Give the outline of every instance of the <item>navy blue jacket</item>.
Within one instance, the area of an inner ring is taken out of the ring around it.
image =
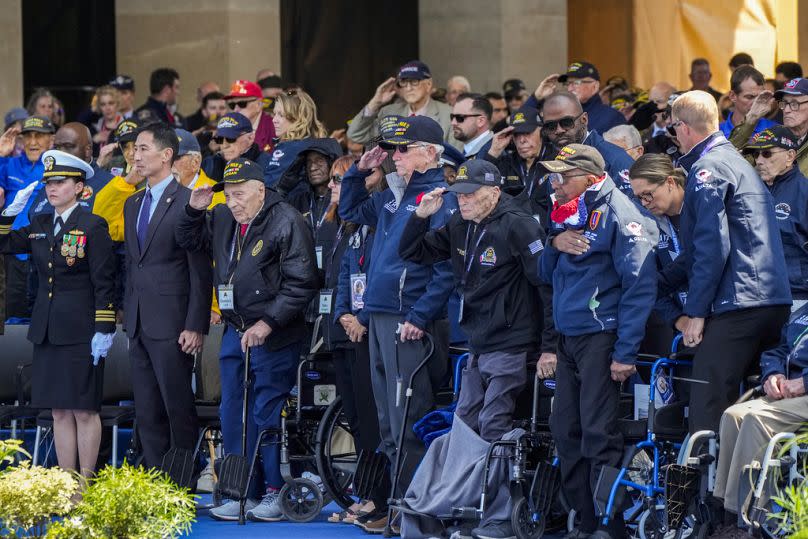
[[[429,169],[424,173],[414,172],[408,184],[395,175],[388,175],[389,188],[383,192],[370,195],[364,185],[365,179],[371,172],[360,172],[354,164],[343,177],[339,209],[340,217],[347,221],[376,227],[377,234],[372,253],[373,262],[367,277],[367,289],[365,295],[365,309],[370,313],[377,312],[402,315],[405,320],[422,329],[431,321],[446,318],[446,304],[454,285],[450,261],[445,261],[429,266],[403,260],[398,253],[400,239],[409,217],[416,209],[419,195],[440,187],[447,187],[442,168]],[[430,229],[436,229],[446,224],[457,208],[456,198],[451,194],[446,194],[441,210],[430,218]]]
[[[808,332],[808,303],[791,315],[789,322],[783,329],[780,344],[776,347],[764,352],[761,357],[762,382],[769,376],[775,374],[783,374],[788,380],[801,378],[808,389]]]
[[[775,213],[782,240],[792,297],[796,299],[808,299],[808,181],[796,164],[789,171],[775,178],[773,185],[769,189],[773,198]]]
[[[681,253],[681,242],[679,234],[678,219],[675,224],[668,216],[654,217],[659,231],[659,237],[655,253],[658,271],[662,272],[668,267],[672,265]],[[682,315],[687,296],[687,288],[686,283],[679,286],[676,290],[659,292],[654,309],[668,325],[673,326],[678,318]]]
[[[223,176],[225,167],[227,163],[220,153],[217,153],[204,158],[201,164],[201,168],[209,178],[217,182],[221,181]],[[239,157],[252,160],[264,169],[264,181],[267,186],[272,187],[269,163],[270,163],[270,155],[261,151],[256,144],[252,144],[250,148],[243,154]]]
[[[684,314],[690,317],[704,318],[726,312],[755,307],[792,304],[783,249],[771,195],[753,168],[719,131],[697,145],[680,159],[679,164],[688,170],[680,231],[683,254],[665,271],[671,278],[666,279],[671,287],[681,285],[685,274],[688,284],[688,294]]]
[[[599,94],[594,94],[586,103],[582,103],[583,111],[587,113],[588,117],[588,126],[590,130],[594,130],[601,134],[616,126],[626,124],[625,117],[618,111],[610,106],[603,103]]]
[[[604,159],[606,167],[606,171],[621,191],[633,200],[634,196],[629,179],[629,170],[635,161],[620,147],[607,141],[596,131],[590,130],[587,135],[582,144],[588,145],[597,149]]]
[[[619,363],[633,364],[645,333],[645,326],[656,299],[657,275],[653,250],[658,241],[658,231],[655,223],[640,212],[636,205],[616,188],[609,177],[586,192],[584,199],[589,212],[585,235],[590,241],[589,251],[581,255],[571,255],[555,250],[549,240],[540,261],[541,278],[553,285],[553,309],[556,331],[567,336],[578,336],[609,331],[616,332],[617,338],[612,358]],[[564,229],[563,225],[552,223],[555,234]]]
[[[364,309],[354,309],[352,305],[350,276],[354,274],[367,273],[370,266],[372,249],[375,232],[371,227],[365,225],[348,237],[348,243],[341,260],[336,295],[334,314],[335,324],[343,314],[354,314],[363,326],[368,327],[369,323],[369,313]]]

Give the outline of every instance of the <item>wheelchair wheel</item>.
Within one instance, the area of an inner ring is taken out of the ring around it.
[[[317,432],[315,458],[317,468],[328,496],[344,509],[348,509],[356,501],[349,495],[351,483],[358,461],[358,454],[355,447],[353,436],[347,417],[343,412],[342,399],[338,396],[326,410],[323,415]]]
[[[522,497],[514,502],[511,514],[511,523],[517,539],[540,539],[544,533],[546,520],[545,515],[536,515],[530,511],[527,498]]]
[[[659,528],[659,518],[663,517],[664,506],[658,504],[654,512],[657,514],[652,516],[650,508],[643,511],[638,521],[637,530],[637,534],[640,539],[673,539],[676,535],[676,530],[665,530],[663,534]],[[682,539],[690,537],[693,533],[692,518],[687,517],[682,524],[683,528]],[[704,530],[708,530],[708,526],[701,526]],[[699,535],[699,539],[705,539]]]
[[[323,498],[319,488],[315,483],[309,480],[300,478],[292,480],[291,486],[288,482],[283,486],[279,494],[280,505],[284,515],[291,521],[302,523],[309,522],[316,518],[321,512],[323,505]]]

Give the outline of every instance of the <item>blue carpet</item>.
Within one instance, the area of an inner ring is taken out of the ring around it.
[[[334,502],[324,509],[319,517],[310,523],[294,523],[285,521],[270,523],[260,523],[247,521],[242,527],[235,522],[221,522],[213,520],[206,509],[200,510],[190,536],[195,539],[212,538],[261,538],[320,539],[373,537],[354,525],[328,523],[327,519],[332,513],[341,510]],[[210,503],[210,495],[203,495],[200,503]]]

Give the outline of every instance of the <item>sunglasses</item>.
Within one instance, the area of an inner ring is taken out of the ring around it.
[[[472,117],[479,117],[483,115],[481,114],[456,114],[452,113],[451,115],[450,113],[450,120],[454,120],[458,123],[463,123],[467,118]]]
[[[565,131],[570,129],[574,127],[576,121],[581,117],[583,113],[582,113],[574,117],[569,116],[556,120],[544,121],[543,126],[544,131],[555,132],[559,126]]]
[[[770,159],[773,155],[787,151],[787,150],[774,151],[771,149],[765,149],[761,150],[754,150],[747,152],[753,157],[751,158],[756,159],[761,156],[765,159]]]
[[[668,126],[667,127],[668,134],[672,137],[677,137],[676,133],[675,128],[685,123],[681,120],[677,120],[679,121],[674,122]]]
[[[215,143],[221,145],[225,141],[231,144],[232,144],[236,142],[237,138],[232,138],[217,136],[212,137],[212,139]]]
[[[250,99],[252,100],[238,101],[232,101],[228,103],[228,107],[232,110],[236,110],[236,108],[241,108],[241,109],[245,108],[251,103],[255,101],[255,99]]]
[[[379,144],[383,149],[388,150],[395,152],[397,149],[401,153],[406,153],[412,148],[416,148],[425,147],[425,144],[413,144],[403,145],[384,143]]]
[[[340,184],[342,181],[342,176],[338,175],[332,175],[330,178],[330,180],[336,184]]]

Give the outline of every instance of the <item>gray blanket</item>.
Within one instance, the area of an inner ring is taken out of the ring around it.
[[[449,515],[453,507],[479,507],[486,454],[490,444],[483,439],[455,414],[452,431],[434,440],[420,464],[404,498],[408,506],[415,511],[431,515]],[[494,458],[488,479],[488,496],[483,524],[490,520],[506,520],[510,519],[511,503],[508,485],[508,458]],[[441,535],[443,528],[437,519],[410,515],[401,513],[401,537],[408,539],[424,539]],[[502,440],[514,440],[526,432],[522,429],[515,429],[503,435]],[[504,455],[510,448],[499,448],[494,455]]]

